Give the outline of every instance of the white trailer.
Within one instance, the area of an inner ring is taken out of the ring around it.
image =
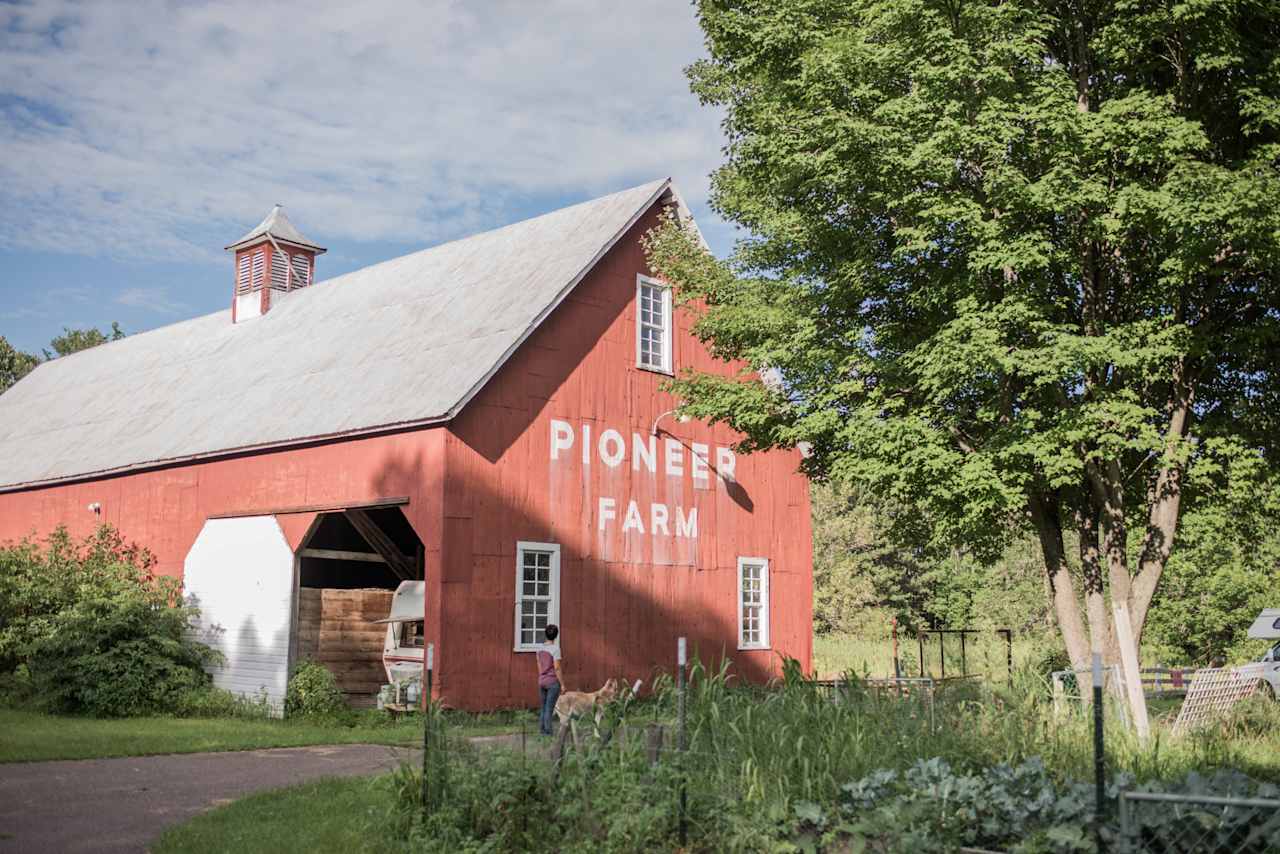
[[[1248,637],[1256,639],[1277,640],[1255,665],[1248,665],[1251,669],[1255,667],[1259,668],[1261,677],[1269,688],[1273,697],[1280,697],[1280,608],[1263,609],[1248,630]]]
[[[392,685],[411,682],[421,682],[424,668],[425,643],[423,634],[425,607],[425,581],[402,581],[393,596],[389,617],[375,621],[387,625],[384,645],[383,662],[388,681]]]

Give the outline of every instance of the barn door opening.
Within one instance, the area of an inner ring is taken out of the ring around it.
[[[423,578],[422,543],[399,507],[349,509],[318,514],[299,551],[301,560],[299,582],[302,587],[336,589],[376,588],[394,590],[402,580],[419,580]]]
[[[399,507],[342,509],[319,514],[298,550],[298,598],[294,661],[315,660],[331,670],[351,707],[375,706],[378,690],[386,680],[382,661],[388,626],[374,622],[390,615],[393,594],[401,582],[423,579],[423,545]]]

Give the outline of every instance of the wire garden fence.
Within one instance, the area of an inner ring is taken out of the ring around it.
[[[699,824],[699,804],[706,802],[708,786],[727,797],[749,797],[752,782],[747,774],[733,779],[716,775],[712,769],[722,766],[729,740],[719,738],[723,728],[689,712],[686,648],[681,638],[673,683],[675,704],[648,718],[648,707],[632,708],[633,692],[616,702],[601,724],[590,715],[562,725],[550,747],[531,733],[491,737],[493,741],[518,752],[533,774],[552,789],[566,785],[595,798],[594,779],[612,763],[644,764],[651,768],[640,775],[653,804],[661,804],[661,820],[684,849]],[[1092,684],[1093,750],[1095,778],[1088,799],[1093,807],[1085,825],[1096,850],[1130,854],[1280,854],[1280,801],[1261,797],[1224,797],[1208,794],[1170,794],[1108,789],[1103,719],[1105,672],[1099,659],[1081,686]],[[955,724],[942,719],[954,705],[946,691],[958,689],[962,698],[973,696],[964,678],[903,678],[809,681],[804,701],[827,709],[829,704],[868,707],[873,720],[882,714],[908,717],[935,734]],[[442,807],[449,795],[450,752],[470,749],[445,732],[444,717],[433,703],[424,728],[421,805],[425,816]],[[779,731],[775,750],[789,750],[803,758],[807,745],[795,743],[795,737]],[[766,705],[776,699],[764,688],[752,702]],[[430,691],[432,650],[428,648],[426,682]],[[690,779],[697,780],[695,792],[690,790]]]
[[[1280,800],[1126,791],[1118,796],[1118,814],[1119,834],[1113,849],[1118,854],[1273,854],[1280,851]]]

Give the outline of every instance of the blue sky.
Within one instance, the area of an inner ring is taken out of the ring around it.
[[[21,349],[37,351],[65,326],[106,326],[115,319],[130,333],[227,307],[231,292],[231,260],[220,250],[281,203],[300,230],[329,249],[317,266],[321,278],[667,175],[673,176],[716,252],[728,251],[734,232],[706,209],[707,176],[720,160],[719,116],[691,96],[681,69],[704,51],[688,0],[578,0],[574,2],[254,2],[0,0],[0,333]]]

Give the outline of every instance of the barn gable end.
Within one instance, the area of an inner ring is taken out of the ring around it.
[[[643,365],[637,346],[640,284],[650,275],[640,238],[657,223],[664,205],[655,200],[447,426],[441,581],[443,643],[441,663],[445,691],[466,705],[486,707],[537,701],[531,654],[520,651],[521,543],[554,547],[559,574],[555,615],[561,627],[569,689],[595,690],[606,678],[647,679],[656,667],[671,670],[677,638],[685,635],[704,658],[729,654],[741,676],[758,681],[780,673],[780,652],[810,667],[812,606],[809,496],[796,451],[738,455],[731,449],[741,437],[727,427],[680,421],[671,414],[679,402],[661,387],[671,374]],[[770,643],[757,650],[738,649],[739,559],[768,558]],[[692,316],[678,308],[672,312],[672,368],[735,374],[742,366],[715,361],[691,332]]]

